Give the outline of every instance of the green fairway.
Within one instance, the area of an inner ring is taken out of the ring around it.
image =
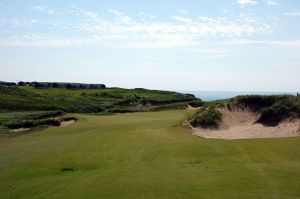
[[[265,198],[300,198],[300,138],[241,140],[230,141],[202,139],[192,135],[189,129],[180,125],[188,115],[189,111],[164,111],[157,112],[131,113],[107,116],[71,115],[80,118],[78,122],[66,128],[53,127],[12,138],[0,138],[0,198],[27,198],[31,199],[64,198],[167,198],[173,199],[181,198],[229,198]]]

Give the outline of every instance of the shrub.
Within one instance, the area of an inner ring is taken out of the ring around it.
[[[264,108],[267,107],[269,107],[276,103],[278,101],[286,98],[290,96],[286,95],[283,95],[279,96],[273,95],[269,96],[257,95],[250,95],[248,96],[239,96],[232,99],[231,101],[234,105],[242,107],[246,107],[251,109],[255,111],[259,111]]]
[[[260,117],[257,122],[261,123],[265,125],[276,125],[283,120],[289,117],[300,117],[300,101],[295,97],[288,97],[279,100],[271,106],[269,107],[264,108],[261,113]]]
[[[195,100],[188,103],[190,106],[195,107],[200,107],[204,105],[204,102],[200,99],[196,100]]]
[[[61,122],[70,121],[72,120],[76,121],[79,119],[75,117],[65,117],[63,119],[62,117],[59,121]]]
[[[208,106],[210,107],[205,107],[199,110],[194,118],[192,119],[191,124],[194,127],[201,126],[199,127],[208,128],[217,128],[222,120],[222,113],[213,106]]]
[[[12,121],[4,123],[4,126],[11,129],[24,128],[30,128],[45,125],[55,126],[59,126],[60,124],[60,122],[56,120],[52,119],[44,119],[42,120],[28,120]]]

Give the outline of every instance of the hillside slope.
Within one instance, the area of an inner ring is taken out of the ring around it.
[[[81,89],[77,90],[53,88],[39,89],[28,87],[10,88],[0,87],[0,110],[5,111],[34,111],[61,110],[67,112],[79,113],[122,112],[130,112],[150,110],[168,105],[174,105],[173,108],[182,106],[197,99],[192,95],[178,93],[174,92],[142,89],[126,89],[118,88],[96,89]]]
[[[31,87],[0,87],[0,135],[8,136],[12,135],[9,130],[18,131],[19,136],[20,132],[29,128],[47,125],[51,125],[58,126],[65,118],[59,118],[65,113],[79,113],[100,114],[104,115],[116,113],[151,111],[170,109],[182,109],[190,105],[194,106],[204,104],[201,100],[196,98],[192,95],[166,91],[140,89],[126,89],[118,88],[96,89],[77,89],[49,88],[39,89]]]

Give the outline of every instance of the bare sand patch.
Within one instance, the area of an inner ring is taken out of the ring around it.
[[[193,134],[199,136],[206,138],[227,139],[240,139],[263,138],[272,138],[289,137],[293,137],[300,136],[300,119],[289,119],[282,122],[278,125],[273,127],[269,126],[265,126],[256,122],[259,116],[259,114],[246,110],[231,110],[223,109],[219,111],[221,111],[223,115],[223,119],[221,124],[219,128],[217,129],[193,128]]]
[[[60,127],[66,127],[76,122],[75,120],[69,120],[67,121],[62,121],[60,125]]]
[[[187,110],[198,110],[199,108],[198,107],[194,107],[190,105],[188,105],[186,109]]]
[[[14,133],[17,133],[27,131],[31,129],[29,128],[20,128],[16,129],[11,129],[10,131]]]

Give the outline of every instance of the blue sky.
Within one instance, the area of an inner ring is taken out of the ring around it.
[[[29,81],[62,81],[104,83],[109,86],[115,86],[132,88],[139,87],[174,90],[205,90],[228,91],[296,91],[300,89],[300,0],[213,0],[209,1],[199,0],[154,0],[150,1],[142,0],[129,0],[125,1],[109,0],[67,0],[63,1],[53,0],[25,0],[21,1],[11,0],[0,0],[0,79],[10,81],[22,80]]]

